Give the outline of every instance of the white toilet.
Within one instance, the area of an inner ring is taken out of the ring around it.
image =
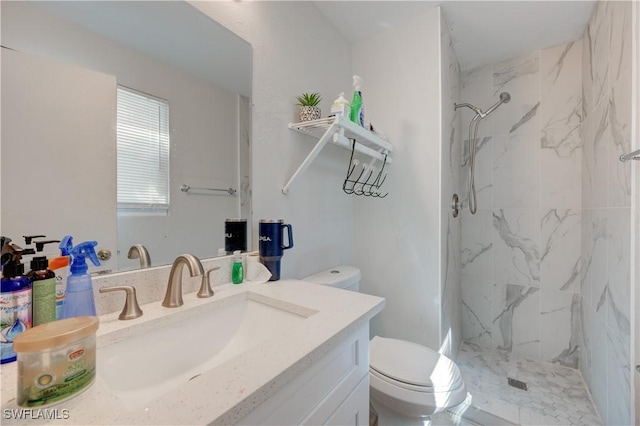
[[[370,341],[370,393],[371,403],[378,415],[378,426],[422,424],[432,415],[462,403],[467,396],[466,388],[457,365],[447,357],[422,345],[406,341],[376,336]],[[358,292],[361,275],[359,269],[351,266],[341,265],[304,278],[305,281]]]

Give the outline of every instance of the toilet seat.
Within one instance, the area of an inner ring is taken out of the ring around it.
[[[460,383],[463,382],[459,369],[449,358],[424,346],[407,341],[376,336],[370,341],[370,372],[379,378],[405,389],[421,392],[444,392],[458,388]]]

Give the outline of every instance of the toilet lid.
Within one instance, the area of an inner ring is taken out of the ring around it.
[[[449,358],[421,345],[412,342],[375,336],[370,343],[370,367],[377,372],[393,380],[412,385],[440,389],[453,389],[461,380],[459,369]]]

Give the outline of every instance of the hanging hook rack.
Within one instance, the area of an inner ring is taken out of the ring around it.
[[[387,161],[387,153],[383,153],[384,157],[381,169],[375,176],[372,182],[369,183],[374,175],[375,169],[373,165],[376,159],[372,159],[369,164],[363,163],[357,178],[353,179],[354,173],[360,164],[359,160],[354,158],[356,139],[351,139],[352,143],[352,147],[350,159],[346,177],[343,183],[343,191],[349,195],[354,194],[360,196],[366,196],[380,198],[387,197],[388,193],[381,194],[380,189],[386,179],[387,175],[384,171]],[[365,180],[362,176],[366,176]]]
[[[379,135],[352,122],[347,117],[339,116],[331,117],[288,125],[290,129],[318,139],[316,144],[282,189],[283,194],[287,194],[292,184],[310,165],[328,143],[332,143],[347,150],[351,151],[351,159],[343,188],[348,193],[352,190],[357,195],[383,197],[378,190],[384,181],[382,170],[376,175],[372,168],[374,162],[378,160],[383,162],[383,168],[388,164],[392,163],[392,156],[390,155],[394,148],[392,143]],[[352,168],[354,151],[371,158],[371,162],[367,166],[369,172],[364,172],[357,180],[352,178],[354,173],[360,172]],[[369,178],[363,180],[363,176]]]

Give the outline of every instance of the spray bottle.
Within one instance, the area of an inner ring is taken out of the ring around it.
[[[96,312],[91,275],[88,272],[86,257],[90,259],[95,266],[101,265],[93,248],[97,245],[97,241],[87,241],[74,246],[70,251],[72,258],[70,269],[70,274],[67,281],[65,301],[63,311],[63,318],[67,318],[83,316],[96,316]]]
[[[8,363],[16,360],[16,354],[13,349],[13,339],[19,334],[32,327],[32,281],[24,275],[24,265],[20,261],[23,255],[35,253],[32,249],[23,249],[13,244],[6,243],[5,251],[11,254],[11,258],[3,265],[0,283],[0,325],[0,363]]]
[[[364,127],[364,111],[361,88],[362,88],[363,82],[362,78],[357,75],[353,75],[353,81],[354,89],[353,98],[351,103],[350,116],[350,121],[351,121],[360,126]]]

